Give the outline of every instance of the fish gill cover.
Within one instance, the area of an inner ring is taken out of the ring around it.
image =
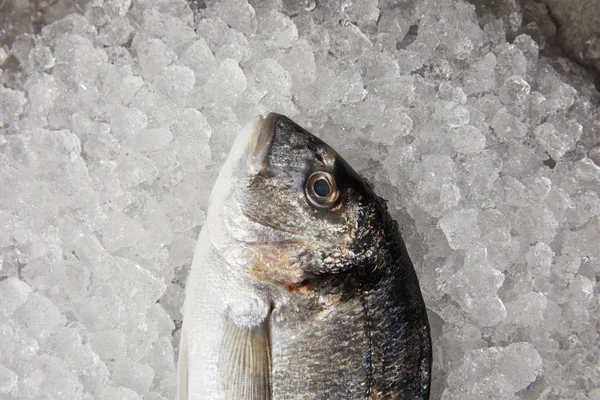
[[[84,15],[73,14],[43,28],[39,36],[19,36],[9,49],[0,49],[0,268],[0,397],[4,399],[172,399],[176,393],[175,363],[185,282],[198,233],[204,222],[208,195],[235,135],[250,118],[272,111],[287,115],[328,142],[388,200],[391,215],[397,219],[419,277],[431,324],[434,348],[432,399],[600,399],[598,274],[600,270],[600,165],[598,94],[586,73],[568,59],[540,57],[537,43],[520,29],[518,15],[478,17],[472,4],[452,0],[352,1],[223,0],[194,3],[155,0],[87,2]]]

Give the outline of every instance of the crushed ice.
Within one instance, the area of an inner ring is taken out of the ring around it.
[[[478,19],[473,5],[449,0],[374,1],[209,1],[194,14],[184,0],[92,0],[82,15],[72,15],[42,29],[40,36],[19,36],[10,49],[0,49],[0,186],[0,396],[4,399],[173,399],[176,381],[174,358],[185,280],[197,235],[204,219],[208,195],[233,136],[250,117],[270,111],[285,113],[332,144],[388,199],[418,271],[433,330],[435,359],[432,399],[600,399],[598,275],[600,271],[600,164],[598,94],[586,74],[568,60],[540,57],[537,44],[524,33],[507,42],[506,32],[514,32],[518,17]]]

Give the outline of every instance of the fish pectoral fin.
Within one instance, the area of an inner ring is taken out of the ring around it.
[[[219,357],[219,369],[220,385],[228,400],[271,400],[271,352],[269,320],[269,314],[264,319],[251,323],[241,323],[229,315],[226,322]]]
[[[188,369],[188,355],[187,330],[182,326],[181,335],[178,363],[177,368],[177,400],[188,400],[188,378],[189,374]]]

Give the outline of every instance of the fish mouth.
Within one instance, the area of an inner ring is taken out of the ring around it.
[[[280,115],[275,113],[270,113],[265,117],[260,115],[253,121],[248,146],[248,166],[251,172],[256,174],[266,167],[267,159],[272,143],[275,131],[275,127]]]

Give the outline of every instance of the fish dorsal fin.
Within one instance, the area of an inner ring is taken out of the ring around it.
[[[265,318],[240,320],[229,315],[226,321],[219,358],[219,375],[221,388],[226,395],[226,400],[271,400],[271,350],[269,326],[270,311]]]

